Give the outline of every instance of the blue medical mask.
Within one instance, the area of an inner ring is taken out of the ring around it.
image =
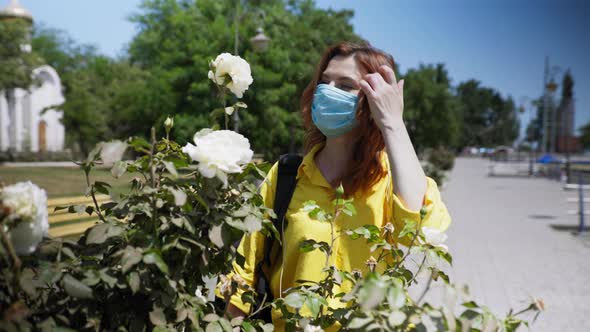
[[[311,115],[313,122],[326,137],[338,137],[352,130],[356,125],[356,109],[358,100],[358,96],[327,84],[318,84],[313,98]]]

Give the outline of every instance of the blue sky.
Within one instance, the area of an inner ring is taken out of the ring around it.
[[[352,23],[356,32],[376,46],[392,54],[401,67],[402,72],[423,63],[445,63],[454,84],[475,77],[485,85],[498,89],[505,95],[512,95],[517,103],[525,97],[534,98],[542,94],[544,59],[548,55],[552,65],[571,70],[575,81],[574,94],[576,101],[576,127],[580,126],[590,121],[590,1],[579,0],[366,0],[317,0],[319,7],[337,9],[346,8],[353,9],[355,13]],[[118,55],[132,38],[136,28],[126,20],[136,9],[141,0],[112,0],[90,1],[68,0],[21,0],[22,4],[31,11],[36,21],[66,31],[78,42],[94,44],[104,53],[113,56]],[[528,111],[520,117],[523,130],[530,117]],[[0,5],[4,6],[9,0],[0,0]],[[556,79],[561,83],[561,76],[558,71]]]

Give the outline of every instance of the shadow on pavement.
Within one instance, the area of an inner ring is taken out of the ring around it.
[[[550,215],[535,214],[533,215],[529,215],[528,218],[533,219],[549,220],[556,219],[556,216]]]
[[[579,225],[567,225],[551,224],[549,225],[553,230],[562,231],[569,231],[575,234],[575,235],[579,235]],[[583,235],[590,231],[590,226],[585,226],[583,230]]]

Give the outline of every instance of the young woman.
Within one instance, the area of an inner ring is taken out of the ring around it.
[[[352,197],[357,212],[356,216],[339,215],[334,223],[336,232],[371,224],[382,228],[390,222],[399,233],[406,219],[420,220],[420,209],[425,208],[427,213],[421,225],[446,230],[451,220],[434,181],[425,176],[403,121],[403,80],[397,81],[393,69],[395,65],[391,56],[369,45],[344,42],[329,48],[322,57],[312,80],[303,93],[301,101],[302,116],[306,130],[305,155],[297,173],[297,184],[286,215],[288,226],[284,232],[283,253],[269,271],[270,287],[274,298],[280,297],[285,289],[296,285],[296,280],[321,280],[326,256],[318,250],[306,253],[299,252],[299,242],[308,239],[331,242],[330,225],[313,219],[301,209],[305,201],[313,200],[326,211],[331,211],[336,188],[342,183],[347,197]],[[336,241],[331,262],[340,270],[367,269],[365,263],[371,255],[368,244],[362,240],[352,240],[342,235]],[[256,281],[256,265],[263,259],[265,240],[260,232],[244,237],[237,251],[246,258],[244,267],[234,263],[234,271],[253,287]],[[274,164],[260,190],[266,206],[273,209],[278,165]],[[240,299],[242,291],[231,297],[229,311],[233,316],[243,315],[252,309]],[[272,312],[276,330],[282,330],[278,313]],[[343,306],[336,298],[329,305],[336,307]],[[350,285],[343,284],[340,291],[347,291]]]

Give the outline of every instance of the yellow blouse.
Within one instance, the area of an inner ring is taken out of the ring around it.
[[[305,253],[300,251],[299,244],[306,239],[313,239],[319,241],[331,242],[330,224],[310,218],[307,212],[302,211],[304,201],[313,200],[325,211],[333,211],[332,199],[334,190],[323,176],[315,164],[314,157],[323,145],[318,144],[305,156],[298,170],[296,187],[285,217],[288,221],[288,226],[285,231],[285,240],[283,246],[285,262],[280,259],[270,270],[270,287],[275,299],[284,290],[297,285],[296,280],[305,280],[318,281],[322,279],[322,269],[325,265],[325,254],[318,250]],[[402,230],[404,219],[420,220],[420,213],[406,208],[392,191],[391,177],[387,176],[376,183],[370,192],[354,199],[353,205],[358,213],[351,217],[342,213],[337,217],[334,228],[336,235],[343,231],[371,224],[381,227],[388,222],[392,223],[396,230]],[[331,262],[340,270],[351,271],[355,269],[366,271],[366,261],[371,256],[370,247],[364,238],[352,240],[346,234],[336,239]],[[256,283],[254,272],[257,263],[263,259],[265,238],[263,234],[256,232],[243,238],[237,252],[245,257],[244,268],[234,262],[234,271],[252,286]],[[427,213],[421,225],[446,230],[451,222],[450,216],[442,200],[435,181],[427,177],[427,189],[423,203]],[[273,208],[274,202],[278,165],[276,162],[269,172],[265,181],[261,187],[261,194],[267,207]],[[231,296],[231,303],[245,312],[250,312],[250,305],[241,301],[242,290]],[[276,332],[283,330],[279,319],[280,312],[273,312],[273,320]],[[331,307],[342,307],[342,303],[335,298],[329,301]],[[388,156],[384,151],[382,159],[389,171]],[[350,285],[344,283],[337,292],[350,290]]]

